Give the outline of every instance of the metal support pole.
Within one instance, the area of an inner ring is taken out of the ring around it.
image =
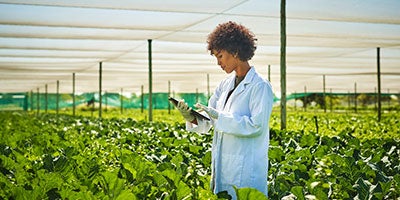
[[[170,92],[171,94],[171,84],[169,80],[168,81],[168,97],[172,96],[171,95]],[[172,104],[168,103],[168,114],[171,114],[171,105]]]
[[[151,122],[153,121],[152,108],[152,50],[151,46],[152,40],[150,39],[148,39],[148,58],[149,76],[149,108],[149,122]]]
[[[354,86],[354,101],[355,109],[355,113],[357,113],[357,83],[355,83]]]
[[[271,71],[271,67],[272,66],[268,65],[268,81],[271,82],[271,76],[270,78]]]
[[[48,84],[45,84],[45,113],[49,112],[48,111]]]
[[[333,97],[332,99],[333,95],[332,92],[332,88],[330,88],[330,95],[329,93],[330,100],[330,111],[333,112]]]
[[[350,91],[348,91],[348,110],[351,110],[351,98]]]
[[[31,111],[33,112],[34,109],[33,104],[33,92],[31,89],[30,94],[30,101]]]
[[[281,109],[281,130],[287,129],[286,128],[286,7],[286,0],[281,0],[281,17],[280,15],[281,23],[281,54],[280,61],[281,81],[281,103],[280,101]]]
[[[307,110],[307,89],[305,85],[304,87],[304,100],[303,105],[305,113]]]
[[[37,105],[36,107],[37,111],[37,117],[39,115],[40,107],[40,99],[39,88],[37,88],[37,103],[36,101]]]
[[[378,95],[378,121],[382,120],[381,119],[381,80],[380,63],[380,49],[378,46],[377,51],[377,79]]]
[[[75,116],[75,111],[76,107],[75,106],[75,73],[73,73],[73,90],[72,94],[73,102],[73,116]]]
[[[123,113],[123,88],[121,88],[120,101],[120,109],[122,115]]]
[[[59,80],[57,80],[56,87],[56,115],[60,114],[59,113]]]
[[[25,111],[29,111],[28,107],[29,105],[28,101],[29,103],[29,92],[25,92],[25,94],[23,102],[23,110]]]
[[[102,62],[100,62],[99,65],[99,118],[103,117],[102,116]]]

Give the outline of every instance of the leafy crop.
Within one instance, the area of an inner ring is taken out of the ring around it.
[[[400,196],[399,167],[400,147],[399,142],[393,139],[380,140],[376,139],[361,141],[347,132],[343,132],[334,137],[320,136],[316,134],[300,134],[295,132],[273,131],[271,137],[276,139],[271,142],[269,153],[270,163],[269,181],[270,179],[269,192],[271,199],[278,199],[291,194],[301,199],[307,196],[311,198],[316,196],[316,199],[352,199],[356,197],[359,199],[395,199]]]
[[[1,119],[3,123],[0,149],[1,169],[0,184],[2,191],[0,197],[7,199],[24,199],[28,197],[35,199],[42,199],[46,198],[55,199],[59,198],[82,199],[145,199],[168,198],[177,199],[210,197],[214,196],[208,188],[210,154],[209,153],[210,139],[208,135],[190,135],[178,124],[172,126],[168,124],[137,122],[131,119],[124,119],[100,120],[96,119],[63,117],[57,118],[46,117],[30,119],[30,116],[16,114]]]
[[[0,117],[0,195],[0,199],[211,199],[226,198],[225,194],[214,195],[209,188],[211,153],[211,134],[199,134],[186,132],[182,123],[137,121],[129,118],[98,119],[86,117],[73,117],[65,115],[41,115],[34,117],[26,113],[18,113],[4,112]],[[382,127],[369,127],[361,121],[370,119],[358,118],[350,119],[361,123],[345,123],[335,126],[341,119],[333,118],[325,119],[320,116],[320,133],[315,133],[310,118],[299,116],[305,126],[296,130],[280,131],[274,127],[271,131],[271,142],[269,152],[270,167],[269,176],[269,199],[278,199],[291,195],[301,199],[311,198],[324,199],[395,199],[400,197],[399,128],[393,127],[392,121],[378,125]],[[237,195],[242,198],[262,198],[259,192],[250,188],[236,188]],[[374,132],[369,130],[385,130],[392,137],[371,137]],[[322,122],[330,121],[330,125]]]

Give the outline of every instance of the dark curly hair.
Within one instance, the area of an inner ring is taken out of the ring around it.
[[[247,61],[251,59],[254,55],[256,48],[256,43],[257,39],[256,39],[254,34],[247,28],[242,25],[236,23],[231,21],[224,23],[220,24],[216,27],[214,31],[209,34],[207,40],[208,47],[207,47],[211,54],[213,50],[219,51],[224,50],[233,55],[237,55],[239,59],[243,61]]]

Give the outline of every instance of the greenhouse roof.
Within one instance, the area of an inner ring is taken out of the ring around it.
[[[60,93],[72,93],[72,73],[76,74],[76,93],[99,91],[99,63],[102,62],[103,74],[102,87],[103,91],[118,92],[122,87],[125,92],[140,93],[142,84],[148,91],[148,39],[152,39],[153,92],[166,92],[170,81],[171,90],[177,92],[207,92],[207,73],[209,77],[211,91],[226,75],[206,49],[206,37],[220,22],[235,21],[248,27],[258,38],[256,54],[250,63],[268,79],[268,65],[270,65],[270,79],[275,92],[280,93],[280,0],[204,0],[200,1],[188,0],[112,0],[0,0],[0,92],[21,92],[36,91],[38,87],[42,93],[47,84],[49,93],[55,93],[57,80],[60,80]],[[380,47],[382,91],[400,92],[400,0],[291,0],[286,2],[287,28],[287,92],[322,91],[323,87],[323,75],[325,75],[326,87],[334,92],[344,92],[353,91],[356,84],[358,92],[373,92],[377,86],[377,47]]]

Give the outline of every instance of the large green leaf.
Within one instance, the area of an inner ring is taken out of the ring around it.
[[[268,198],[263,193],[258,190],[254,188],[238,188],[234,187],[236,195],[238,200],[247,200],[252,199],[263,200],[267,200]]]
[[[106,195],[112,199],[114,199],[118,197],[121,193],[123,190],[125,181],[122,179],[118,178],[117,173],[108,171],[101,173],[100,179],[99,181],[99,185],[103,190]]]

